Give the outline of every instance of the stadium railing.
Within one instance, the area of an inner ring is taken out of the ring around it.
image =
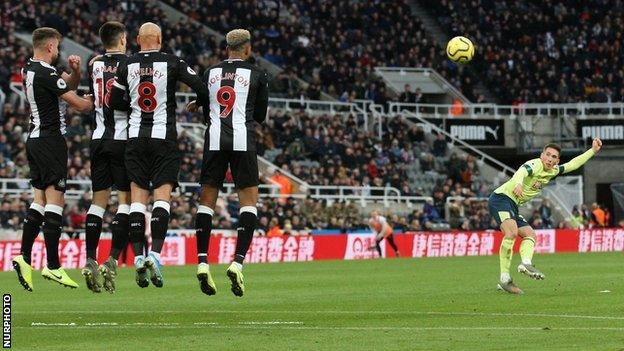
[[[433,198],[425,196],[406,196],[401,194],[399,190],[393,187],[370,187],[336,186],[309,185],[304,194],[281,194],[279,186],[271,184],[259,184],[259,194],[261,198],[285,198],[290,197],[298,199],[312,198],[318,200],[325,200],[329,202],[357,201],[364,207],[370,203],[381,202],[386,208],[399,203],[410,208],[417,204],[421,204]],[[32,199],[32,193],[29,179],[0,178],[0,194],[15,198],[25,193]],[[67,180],[67,189],[65,195],[67,200],[77,201],[86,193],[91,192],[91,180]],[[179,186],[174,195],[186,195],[198,192],[201,188],[201,184],[190,182],[180,182]],[[221,194],[227,196],[236,194],[235,184],[231,183],[224,183]]]
[[[178,122],[178,128],[187,132],[187,135],[202,147],[205,139],[206,125],[200,123],[182,122]],[[302,193],[309,184],[303,180],[284,169],[279,170],[291,180],[293,186],[292,193]],[[258,159],[259,173],[269,176],[279,167],[262,156],[258,155]]]
[[[470,103],[469,99],[460,91],[434,69],[421,67],[416,68],[412,67],[387,67],[379,66],[374,68],[374,70],[378,76],[383,78],[388,86],[398,95],[403,91],[403,83],[407,83],[411,81],[407,75],[414,74],[424,77],[428,80],[437,85],[441,90],[446,92],[454,98],[459,99],[464,103]],[[393,74],[398,74],[402,77],[399,82],[391,78]]]
[[[472,197],[452,196],[448,196],[445,202],[445,219],[450,223],[452,219],[451,216],[451,207],[458,202],[460,203],[459,209],[459,213],[460,217],[465,217],[465,208],[462,203],[466,201],[473,202],[487,202],[489,198],[485,197]]]
[[[420,117],[450,118],[459,116],[475,118],[482,116],[493,117],[497,119],[506,118],[513,118],[517,116],[573,116],[581,118],[585,118],[589,116],[605,116],[612,118],[624,116],[624,103],[531,103],[515,105],[475,104],[463,104],[459,112],[457,106],[449,104],[432,104],[389,102],[389,112],[396,115],[402,111],[410,111]]]
[[[476,118],[482,116],[498,118],[513,118],[517,116],[551,116],[555,115],[574,116],[581,118],[592,116],[605,116],[612,118],[624,116],[624,102],[604,103],[529,103],[514,105],[500,105],[488,103],[482,104],[465,103],[461,107],[461,113],[456,115],[457,106],[450,104],[433,104],[388,102],[388,114],[398,114],[402,111],[410,111],[418,116],[442,118],[462,116]],[[353,102],[276,98],[270,97],[269,105],[276,108],[283,108],[289,110],[305,110],[309,112],[340,113],[350,113],[364,116],[368,126],[368,112],[380,108],[373,101],[359,99]],[[10,85],[10,90],[19,95],[21,107],[24,107],[25,97],[21,84],[13,81]],[[195,94],[187,92],[176,92],[178,104],[186,104],[195,98]],[[88,92],[88,86],[79,86],[78,91]]]

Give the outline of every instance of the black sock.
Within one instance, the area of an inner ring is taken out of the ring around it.
[[[112,245],[110,253],[110,257],[112,257],[117,260],[118,260],[121,252],[125,250],[129,239],[129,215],[125,213],[117,213],[113,219],[111,224],[112,238]]]
[[[145,236],[145,217],[144,213],[140,212],[131,212],[129,215],[129,239],[132,244],[133,249],[135,256],[143,255],[143,243]]]
[[[209,246],[209,242],[212,226],[212,215],[205,213],[197,213],[195,225],[196,231],[196,238],[198,257],[198,263],[207,263],[207,255]]]
[[[21,248],[20,252],[27,264],[31,264],[31,257],[32,247],[40,231],[42,223],[43,223],[44,217],[41,213],[31,208],[27,211],[27,215],[24,220],[23,231],[21,243]]]
[[[245,212],[240,213],[239,219],[238,232],[238,237],[237,241],[234,261],[238,263],[242,264],[245,258],[247,252],[251,243],[256,226],[257,222],[257,216],[253,213],[245,211]]]
[[[59,244],[59,240],[61,235],[62,225],[62,216],[54,212],[46,211],[44,217],[43,232],[45,241],[47,258],[47,267],[50,269],[56,269],[60,268],[60,264],[58,252]]]
[[[377,251],[379,255],[379,257],[383,257],[382,254],[381,245],[380,247],[381,240],[376,240],[376,242],[375,246]]]
[[[93,214],[88,214],[86,218],[86,230],[85,228],[86,244],[87,258],[90,258],[97,261],[96,253],[97,255],[97,249],[102,229],[102,218],[97,216]]]
[[[389,235],[391,236],[388,236],[387,240],[390,245],[393,249],[398,256],[399,251],[397,245],[395,244],[393,235]]]
[[[151,251],[155,252],[160,253],[164,244],[167,232],[169,219],[169,212],[161,207],[157,207],[153,209],[152,215],[151,222],[152,244]]]

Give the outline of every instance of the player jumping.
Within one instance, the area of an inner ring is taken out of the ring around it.
[[[172,191],[177,188],[181,157],[178,149],[176,121],[176,101],[175,94],[178,82],[184,83],[193,89],[203,102],[207,99],[208,92],[201,79],[185,62],[176,56],[160,52],[163,37],[160,27],[153,23],[148,22],[140,26],[137,41],[142,50],[119,63],[113,85],[110,104],[112,109],[119,110],[126,108],[126,93],[130,100],[130,114],[125,155],[125,165],[130,182],[131,200],[129,219],[129,239],[132,244],[135,255],[136,281],[140,287],[147,287],[151,281],[154,286],[160,288],[164,283],[161,267],[160,255],[165,241],[170,217],[170,201]],[[154,199],[151,220],[152,243],[150,252],[146,258],[143,254],[143,242],[145,235],[145,214],[150,194],[152,189]]]
[[[222,186],[228,166],[232,172],[240,203],[240,213],[237,230],[238,236],[234,259],[226,273],[230,280],[233,294],[240,297],[244,295],[243,262],[252,240],[257,221],[258,186],[259,182],[255,131],[256,123],[262,123],[266,117],[268,102],[268,77],[266,73],[247,61],[251,55],[251,37],[248,30],[236,29],[229,32],[226,36],[228,59],[206,70],[203,79],[209,90],[209,102],[201,104],[209,107],[209,111],[203,111],[208,117],[208,128],[206,132],[201,179],[202,188],[196,221],[196,232],[198,255],[198,265],[197,276],[202,292],[208,295],[215,295],[216,287],[210,273],[207,258],[212,221],[219,190]],[[190,102],[189,111],[197,110],[196,102]]]
[[[26,143],[26,153],[30,169],[31,182],[34,192],[34,200],[25,218],[21,246],[21,254],[13,259],[12,263],[21,285],[28,291],[33,291],[31,256],[33,244],[42,228],[47,254],[47,265],[42,271],[42,277],[67,287],[77,288],[78,284],[70,278],[61,266],[58,253],[62,226],[64,199],[67,175],[67,145],[64,137],[66,129],[65,118],[65,110],[59,104],[60,100],[67,102],[71,107],[82,113],[90,112],[94,105],[90,98],[78,96],[72,89],[76,89],[80,80],[81,72],[81,58],[72,54],[67,60],[72,74],[57,71],[55,67],[59,57],[59,45],[63,37],[56,29],[45,27],[35,29],[32,35],[33,55],[22,70],[24,92],[30,107],[30,121],[28,139]]]
[[[592,148],[563,165],[559,165],[561,149],[559,145],[551,143],[545,146],[539,158],[528,161],[519,168],[511,179],[495,190],[489,198],[489,211],[499,225],[504,237],[500,247],[500,281],[497,288],[513,294],[520,294],[524,292],[514,284],[510,275],[510,268],[513,252],[513,246],[517,235],[523,238],[520,247],[521,262],[517,271],[537,280],[543,280],[546,276],[532,265],[532,259],[536,237],[533,229],[519,213],[518,206],[525,204],[540,194],[544,186],[556,176],[574,171],[583,165],[601,149],[603,143],[597,137],[592,144]]]
[[[117,110],[110,108],[111,89],[119,63],[126,60],[126,30],[122,23],[111,21],[103,24],[98,32],[107,53],[90,60],[88,71],[90,92],[95,98],[95,126],[90,147],[93,200],[87,214],[86,223],[86,244],[87,262],[82,271],[87,286],[92,292],[101,293],[100,272],[103,279],[104,289],[112,294],[115,290],[115,280],[117,273],[117,260],[126,247],[128,241],[130,202],[130,184],[124,163],[126,143],[128,138],[128,107],[124,110]],[[116,186],[119,205],[111,225],[112,243],[109,257],[99,268],[96,255],[102,228],[102,219],[109,201],[112,185]]]

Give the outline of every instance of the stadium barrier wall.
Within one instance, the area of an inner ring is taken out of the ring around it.
[[[261,236],[254,237],[246,261],[252,263],[298,262],[335,259],[373,259],[379,257],[374,249],[375,237],[372,233],[356,233],[347,235],[310,235],[275,237],[270,238]],[[501,232],[487,231],[409,232],[395,235],[395,240],[403,257],[421,258],[426,257],[445,257],[497,255],[502,237]],[[536,230],[537,238],[535,249],[537,254],[569,252],[601,252],[624,251],[624,228],[602,228],[585,230]],[[162,262],[166,265],[196,264],[196,245],[193,230],[180,230],[177,236],[168,237],[161,253]],[[209,251],[209,262],[214,263],[229,263],[234,255],[236,240],[236,236],[220,230],[220,234],[212,236]],[[62,266],[66,268],[79,268],[84,266],[86,253],[85,241],[80,239],[61,240],[59,252]],[[12,270],[11,258],[20,254],[20,240],[0,241],[0,266],[2,271]],[[35,269],[41,269],[46,261],[44,240],[36,240],[33,248],[32,264]],[[103,239],[100,243],[98,254],[98,260],[103,263],[110,249],[111,239]],[[384,241],[381,246],[386,257],[393,257],[394,253]],[[133,258],[131,250],[126,250],[126,257],[121,259],[128,265],[132,266]],[[517,253],[521,240],[516,240],[515,250]]]

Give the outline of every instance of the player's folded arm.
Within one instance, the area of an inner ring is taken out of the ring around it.
[[[67,72],[62,72],[61,74],[61,78],[65,80],[67,84],[68,89],[73,90],[77,89],[79,85],[80,81],[80,74],[75,72],[70,73],[72,74],[65,73]]]

